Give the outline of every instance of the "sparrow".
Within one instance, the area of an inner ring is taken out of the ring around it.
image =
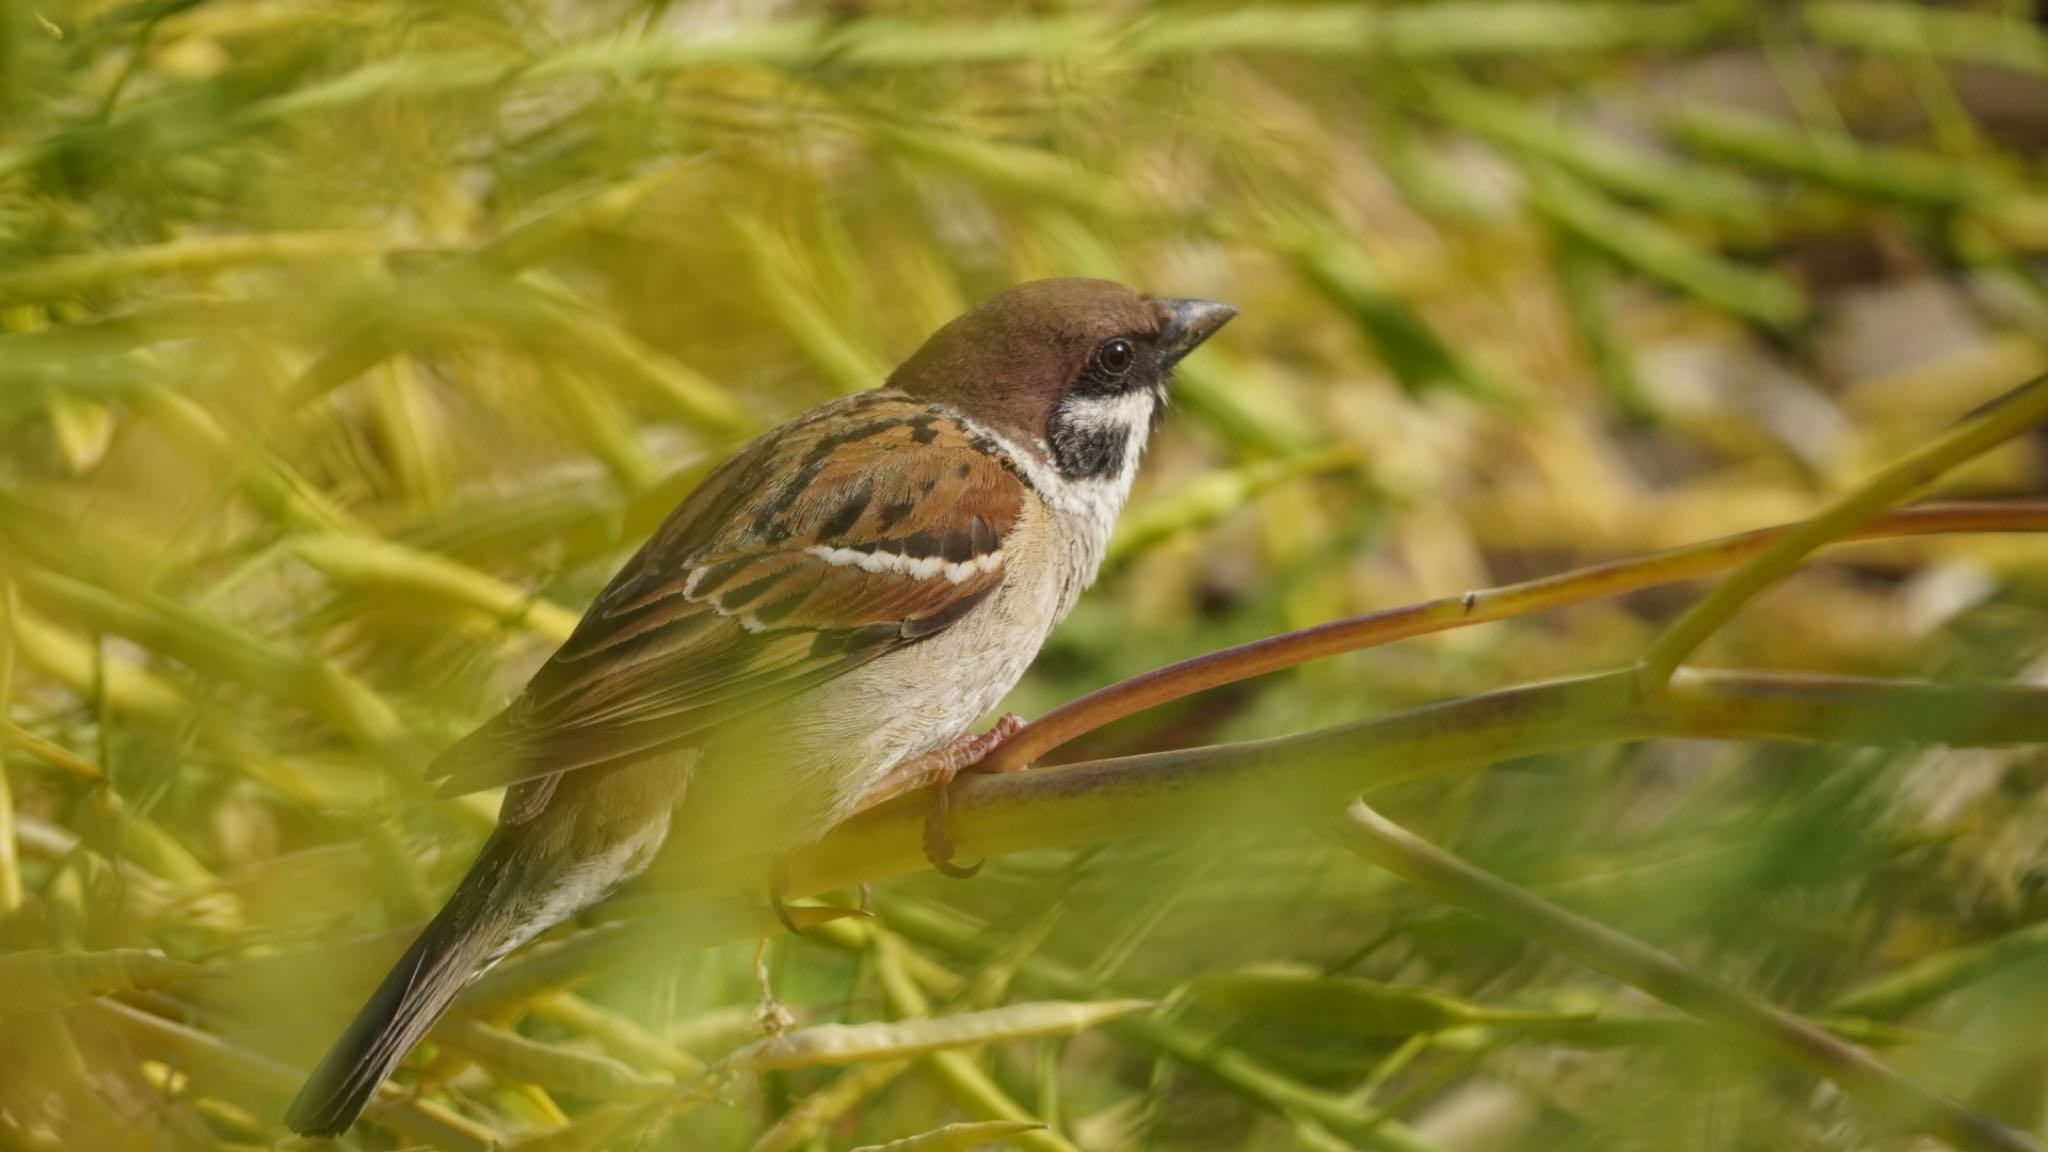
[[[311,1137],[340,1134],[463,986],[514,950],[642,872],[677,825],[706,856],[786,856],[859,809],[916,787],[943,783],[1016,729],[1013,716],[978,737],[970,729],[1005,696],[1096,574],[1177,363],[1236,313],[1207,299],[1154,299],[1107,280],[1050,278],[1009,289],[946,324],[875,389],[822,404],[750,442],[709,474],[604,589],[567,640],[508,707],[443,753],[427,770],[445,795],[505,787],[497,826],[458,886],[304,1084],[286,1115],[291,1129]]]

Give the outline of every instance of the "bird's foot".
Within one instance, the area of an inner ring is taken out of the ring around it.
[[[972,877],[981,869],[981,862],[965,867],[952,863],[953,848],[945,831],[950,809],[950,784],[960,773],[973,770],[978,764],[1026,726],[1016,714],[1005,713],[988,731],[964,736],[941,748],[895,766],[863,796],[859,807],[864,809],[919,789],[925,789],[932,793],[924,830],[924,849],[928,860],[942,873],[958,878]]]
[[[790,934],[801,936],[803,932],[790,915],[786,902],[789,873],[789,856],[785,854],[776,857],[770,864],[768,878],[768,895],[771,908],[776,918]]]
[[[791,916],[787,901],[787,894],[790,856],[785,854],[776,858],[769,864],[768,879],[768,901],[776,919],[789,933],[799,936],[806,935],[803,929]],[[872,896],[869,883],[863,880],[858,886],[859,902],[856,910],[862,917],[872,913]]]

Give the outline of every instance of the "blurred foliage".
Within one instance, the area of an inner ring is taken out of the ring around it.
[[[1234,302],[1245,315],[1185,366],[1110,567],[1010,703],[1027,716],[1129,674],[1254,636],[1798,517],[2048,363],[2048,34],[2037,1],[1372,4],[482,3],[0,0],[0,948],[0,1148],[195,1149],[272,1142],[283,1098],[473,853],[493,811],[484,799],[431,803],[419,767],[515,689],[658,518],[734,443],[831,394],[865,387],[968,303],[1025,278],[1081,273]],[[919,876],[876,892],[877,919],[832,921],[769,947],[768,975],[804,1026],[855,1028],[858,1063],[701,1075],[757,1036],[752,943],[762,918],[723,910],[637,937],[590,925],[493,973],[400,1076],[420,1088],[347,1138],[355,1147],[518,1148],[1288,1148],[1860,1148],[1909,1142],[1845,1099],[1479,917],[1447,910],[1313,835],[1240,817],[1192,836],[1009,856],[969,884]],[[1899,752],[1656,741],[1505,765],[1378,798],[1393,816],[1484,868],[1873,1045],[1913,1078],[2034,1133],[2048,1130],[2048,806],[2034,749]],[[2048,553],[2022,536],[1860,544],[1770,590],[1707,648],[1705,663],[1971,680],[2039,679],[2048,624]],[[1342,657],[1157,710],[1095,734],[1064,759],[1275,734],[1630,660],[1693,590],[1639,595]],[[2041,443],[2019,442],[1950,477],[1951,494],[2039,493]],[[1053,1000],[1095,1004],[1082,1032],[1014,1025]]]

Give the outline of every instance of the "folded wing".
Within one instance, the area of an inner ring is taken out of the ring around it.
[[[969,426],[898,395],[881,391],[853,397],[757,441],[708,478],[601,594],[575,632],[504,712],[447,751],[429,771],[448,796],[691,746],[720,724],[845,673],[882,654],[937,634],[969,613],[999,587],[1004,575],[1003,543],[1023,515],[1027,487]]]

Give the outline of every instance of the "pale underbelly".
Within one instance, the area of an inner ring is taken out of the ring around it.
[[[858,808],[861,797],[894,766],[969,734],[1016,684],[1065,606],[1061,582],[1043,579],[1009,587],[955,627],[918,644],[892,652],[808,692],[800,699],[734,721],[706,748],[681,806],[673,836],[690,841],[690,856],[708,860],[785,852],[813,841]]]

